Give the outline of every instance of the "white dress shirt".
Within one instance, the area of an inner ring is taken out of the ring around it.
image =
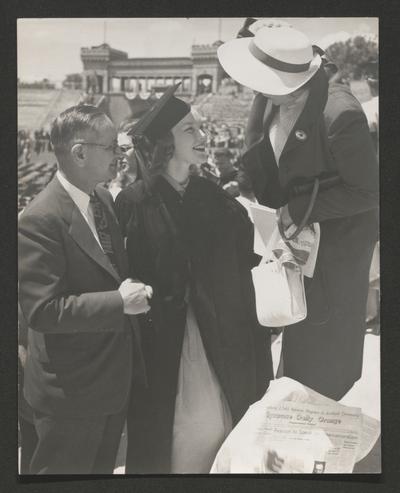
[[[90,202],[90,196],[86,193],[81,190],[68,181],[66,177],[58,170],[56,174],[57,178],[60,183],[70,196],[82,215],[88,225],[99,245],[103,249],[99,239],[95,224],[94,216]]]
[[[291,132],[304,108],[310,91],[306,88],[291,104],[285,105],[280,105],[278,110],[274,116],[269,129],[269,136],[272,147],[273,148],[277,164],[279,165],[279,161],[282,151]]]

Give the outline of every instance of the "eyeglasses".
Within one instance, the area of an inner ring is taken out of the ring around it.
[[[114,154],[118,153],[119,150],[120,152],[120,146],[119,146],[117,141],[114,141],[112,144],[108,145],[97,143],[93,143],[89,142],[77,141],[79,142],[75,142],[75,144],[90,145],[95,146],[102,147],[107,150],[113,152]]]

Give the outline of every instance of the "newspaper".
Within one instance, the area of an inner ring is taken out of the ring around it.
[[[359,408],[345,406],[324,396],[289,378],[284,377],[273,381],[263,398],[251,406],[243,418],[232,431],[221,447],[212,466],[211,473],[351,473],[356,462],[366,456],[380,435],[380,422],[364,415]],[[273,469],[271,462],[276,453],[283,461],[277,471]]]
[[[290,385],[292,390],[287,400],[298,402],[307,402],[311,404],[343,407],[348,409],[349,407],[339,403],[309,388],[294,380],[286,377],[271,381],[270,390],[274,389],[278,392],[285,392],[285,388]],[[372,449],[380,434],[380,422],[377,420],[365,414],[362,414],[362,430],[358,453],[355,461],[358,462],[364,458]],[[277,395],[276,393],[274,398],[276,399]]]
[[[273,259],[277,256],[272,253],[278,249],[296,252],[301,256],[305,256],[305,261],[300,263],[303,275],[312,278],[314,271],[319,247],[320,235],[320,227],[318,223],[313,223],[312,227],[309,226],[305,227],[298,237],[290,242],[291,250],[286,246],[280,235],[277,225],[277,221],[276,210],[256,203],[249,203],[250,215],[254,223],[254,243],[253,248],[255,253],[265,258]],[[290,236],[296,229],[297,227],[293,223],[286,232]]]
[[[249,206],[251,217],[254,223],[254,252],[262,257],[264,256],[270,239],[277,225],[277,221],[276,210],[256,203],[250,203]]]

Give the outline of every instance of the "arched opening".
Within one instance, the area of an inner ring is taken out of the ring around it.
[[[209,75],[205,74],[197,77],[197,95],[209,93],[213,92],[212,91],[212,87],[213,77]]]
[[[99,94],[102,94],[103,92],[103,76],[99,75],[97,75],[97,91],[95,91]]]
[[[138,91],[138,83],[136,78],[129,78],[126,85],[125,86],[125,91],[132,93],[137,93]]]
[[[185,93],[190,92],[191,80],[189,77],[184,77],[182,81],[181,91]]]

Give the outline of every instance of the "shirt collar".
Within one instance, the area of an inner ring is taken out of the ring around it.
[[[60,183],[70,196],[80,211],[87,213],[90,199],[89,195],[78,188],[74,185],[58,170],[56,175]]]

